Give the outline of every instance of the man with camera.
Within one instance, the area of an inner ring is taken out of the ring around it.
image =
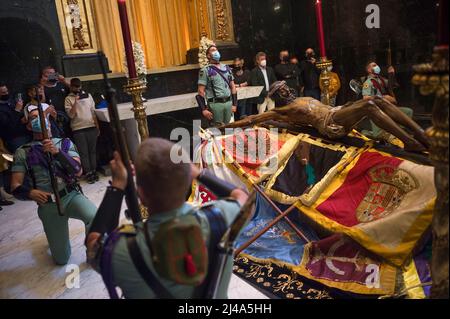
[[[47,66],[41,71],[40,84],[44,89],[45,103],[49,104],[54,106],[57,112],[57,120],[56,120],[59,132],[53,132],[54,136],[62,137],[65,136],[70,136],[69,118],[65,115],[65,99],[69,92],[70,85],[67,81],[63,76],[56,72],[55,68],[51,66]]]
[[[311,97],[317,100],[321,101],[321,92],[319,82],[320,75],[321,71],[317,68],[316,63],[317,62],[315,53],[312,48],[308,48],[305,53],[306,60],[301,62],[300,71],[300,85],[302,88],[304,97]]]
[[[279,81],[285,81],[290,88],[294,90],[297,97],[299,96],[299,75],[300,71],[297,65],[290,62],[290,55],[288,50],[284,50],[280,52],[280,64],[275,66],[275,73]]]
[[[76,145],[80,155],[81,161],[88,183],[92,184],[99,180],[96,171],[97,164],[96,155],[96,149],[97,139],[99,135],[99,127],[95,112],[95,103],[91,95],[82,90],[82,84],[79,78],[73,78],[70,83],[70,93],[65,100],[65,110],[68,116],[71,120],[71,127],[73,134],[73,139]]]

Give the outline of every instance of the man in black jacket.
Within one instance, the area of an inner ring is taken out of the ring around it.
[[[252,71],[250,77],[249,86],[263,86],[264,88],[259,96],[256,100],[259,115],[262,114],[275,108],[275,102],[268,95],[269,90],[271,85],[277,81],[277,79],[274,70],[270,67],[267,66],[267,55],[263,52],[259,52],[256,56],[255,60],[256,66]]]
[[[285,81],[290,88],[294,91],[296,96],[299,97],[299,80],[300,70],[297,65],[290,62],[290,56],[288,50],[284,50],[280,52],[280,64],[275,66],[275,71],[278,81]]]
[[[320,75],[320,71],[316,65],[316,59],[314,50],[312,48],[308,48],[305,53],[306,60],[301,62],[300,71],[300,84],[303,88],[304,97],[311,97],[317,100],[321,101],[321,92],[319,82]]]
[[[32,136],[26,126],[26,119],[24,119],[24,104],[22,100],[14,101],[14,100],[9,93],[8,87],[4,83],[0,83],[0,136],[3,140],[7,149],[12,153],[15,153],[16,149],[32,140]]]

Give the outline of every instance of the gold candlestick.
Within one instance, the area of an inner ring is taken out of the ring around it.
[[[449,275],[448,271],[449,265],[449,197],[448,193],[449,189],[449,75],[449,61],[448,57],[449,51],[448,46],[435,47],[432,62],[418,65],[414,67],[415,74],[411,82],[420,88],[420,93],[425,96],[434,95],[435,97],[433,113],[433,127],[427,130],[427,135],[429,136],[431,144],[430,157],[435,167],[437,196],[434,214],[432,223],[433,241],[431,271],[433,286],[431,292],[431,298],[440,299],[447,299],[449,296]]]
[[[132,110],[134,113],[136,121],[138,125],[138,131],[142,142],[149,137],[149,132],[147,119],[146,108],[142,95],[146,91],[147,87],[145,81],[140,78],[135,78],[133,79],[128,79],[128,83],[124,87],[124,91],[132,97],[132,102],[133,106]]]
[[[319,62],[316,63],[317,68],[321,70],[321,74],[319,80],[322,95],[321,102],[326,105],[330,105],[331,103],[330,92],[331,80],[330,73],[328,70],[328,68],[333,66],[332,60],[328,60],[326,57],[322,57]]]

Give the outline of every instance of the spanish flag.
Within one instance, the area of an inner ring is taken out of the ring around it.
[[[344,234],[353,239],[365,248],[374,253],[385,258],[396,266],[402,266],[411,254],[417,243],[431,224],[436,192],[434,184],[434,168],[418,164],[373,150],[368,150],[361,154],[339,174],[331,182],[323,191],[316,202],[309,207],[300,202],[296,203],[298,208],[320,226],[334,233]]]

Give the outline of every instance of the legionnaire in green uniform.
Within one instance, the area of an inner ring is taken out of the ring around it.
[[[57,265],[66,265],[71,255],[68,220],[72,218],[78,219],[84,222],[87,231],[96,213],[96,206],[83,195],[76,179],[82,174],[79,155],[76,150],[74,145],[69,139],[51,138],[48,111],[44,112],[50,139],[42,140],[42,133],[37,106],[30,105],[28,109],[28,127],[32,130],[34,138],[32,142],[21,147],[16,151],[12,168],[12,177],[11,186],[14,196],[21,200],[34,200],[38,205],[38,215],[43,224],[44,229],[49,245],[52,256]],[[54,192],[50,180],[46,153],[52,153],[54,160],[54,167],[63,216],[60,216],[53,196]]]
[[[230,67],[220,63],[221,56],[216,46],[213,45],[208,48],[206,54],[210,64],[200,70],[198,84],[198,93],[197,100],[203,116],[210,122],[210,126],[214,126],[218,124],[229,124],[232,118],[232,114],[236,112],[238,100],[237,95],[237,91],[235,86],[233,73]]]
[[[118,153],[115,154],[111,165],[113,180],[98,211],[87,240],[89,263],[100,272],[112,298],[120,298],[115,288],[119,286],[126,299],[149,299],[168,298],[181,299],[204,298],[207,285],[213,280],[219,284],[217,298],[226,298],[228,287],[232,272],[233,258],[228,258],[222,274],[219,278],[213,278],[213,263],[216,259],[216,247],[228,228],[243,216],[239,213],[248,196],[244,191],[217,178],[208,172],[199,170],[179,147],[168,141],[160,139],[147,139],[140,147],[135,165],[136,173],[137,191],[143,205],[148,208],[149,216],[147,221],[131,226],[116,229],[119,223],[120,210],[127,182],[127,172]],[[203,184],[219,197],[229,199],[219,200],[201,208],[195,208],[184,201],[194,179]],[[172,161],[171,154],[181,154],[181,163]]]
[[[366,69],[368,75],[367,79],[364,83],[362,92],[364,100],[369,100],[373,97],[378,96],[383,98],[387,100],[394,105],[398,105],[397,99],[393,96],[389,94],[389,80],[381,76],[381,69],[376,62],[371,62],[367,64]],[[384,131],[382,130],[371,121],[372,131],[368,134],[376,138],[382,135]],[[400,110],[409,117],[413,119],[413,111],[411,108],[403,107],[399,107]],[[394,67],[390,66],[387,73],[395,74],[395,70]]]

